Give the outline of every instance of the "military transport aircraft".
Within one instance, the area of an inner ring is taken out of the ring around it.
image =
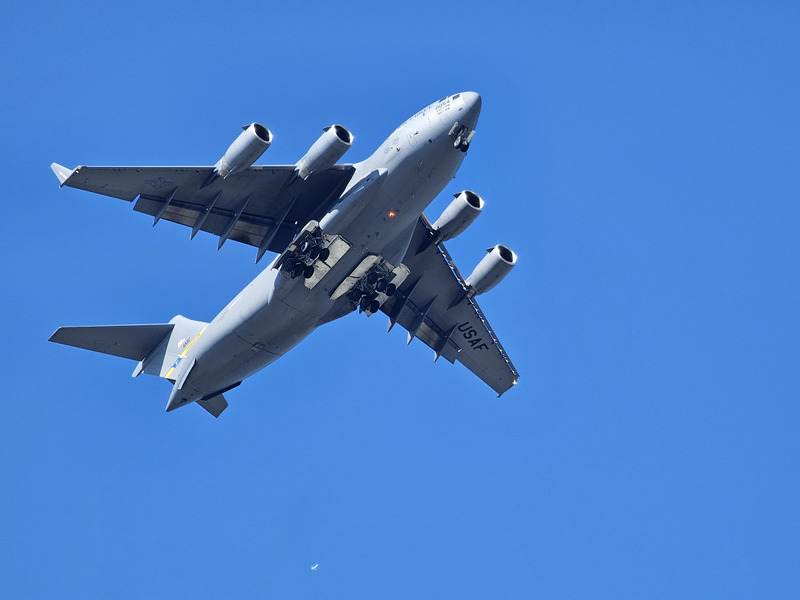
[[[267,251],[279,255],[209,323],[176,316],[166,324],[60,327],[49,340],[138,361],[132,376],[144,373],[163,377],[173,384],[166,411],[196,402],[216,418],[228,406],[223,394],[283,355],[321,325],[357,310],[370,316],[380,311],[388,315],[390,329],[398,323],[408,331],[408,344],[416,336],[449,362],[461,362],[500,395],[517,382],[518,374],[473,297],[492,289],[514,267],[518,256],[507,246],[495,245],[465,280],[442,243],[464,231],[482,211],[484,200],[468,189],[458,194],[436,222],[431,223],[422,212],[454,177],[473,139],[481,107],[480,95],[467,91],[441,99],[409,118],[366,160],[352,164],[335,164],[353,144],[352,132],[337,124],[330,126],[294,166],[252,166],[273,141],[273,134],[259,122],[248,125],[213,167],[78,167],[72,170],[55,163],[51,166],[62,185],[135,202],[134,210],[174,222],[190,227],[192,239],[200,230],[219,236],[219,248],[229,239],[255,246],[257,263]]]

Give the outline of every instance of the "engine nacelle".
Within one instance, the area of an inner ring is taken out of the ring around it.
[[[221,159],[216,163],[214,170],[217,175],[225,178],[229,175],[249,168],[266,150],[272,143],[273,135],[266,127],[258,123],[254,123],[244,128],[244,130],[230,146]]]
[[[493,288],[509,273],[516,263],[518,257],[511,249],[504,245],[499,244],[489,250],[489,253],[480,261],[466,281],[472,295],[478,295],[487,292]]]
[[[477,194],[469,190],[465,190],[455,195],[454,199],[432,226],[437,233],[437,243],[454,238],[467,229],[475,220],[482,210],[485,201]]]
[[[329,127],[325,128],[324,132],[301,159],[295,164],[298,177],[305,180],[313,173],[324,170],[333,165],[349,150],[353,142],[353,136],[349,130],[341,125],[335,124]]]

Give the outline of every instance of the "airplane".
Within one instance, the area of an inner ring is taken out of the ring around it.
[[[248,124],[213,167],[78,167],[72,170],[53,162],[51,166],[62,187],[71,187],[134,202],[134,210],[153,216],[153,226],[163,219],[191,227],[191,239],[201,230],[218,236],[218,250],[229,239],[256,247],[256,263],[269,251],[278,256],[209,323],[178,316],[162,324],[60,327],[49,341],[135,360],[134,378],[143,373],[158,376],[173,383],[166,408],[168,412],[195,402],[217,418],[228,405],[225,394],[293,348],[318,327],[356,311],[371,316],[381,311],[388,316],[388,330],[398,323],[408,332],[407,343],[417,338],[434,350],[434,358],[462,363],[500,396],[518,382],[518,373],[474,298],[496,286],[513,269],[518,257],[507,245],[494,245],[465,280],[443,244],[468,228],[484,208],[484,200],[470,189],[458,193],[434,223],[422,213],[454,177],[472,142],[481,109],[481,97],[473,91],[446,96],[407,119],[365,161],[349,164],[336,164],[353,145],[353,134],[340,124],[329,126],[295,165],[253,166],[274,140],[272,132],[260,123]]]
[[[319,566],[319,563],[316,564],[310,567],[312,571],[317,571]]]

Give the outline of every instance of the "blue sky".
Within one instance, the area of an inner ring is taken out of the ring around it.
[[[6,29],[0,40],[3,217],[0,227],[4,398],[0,431],[0,596],[11,598],[343,598],[362,597],[553,598],[798,597],[800,593],[800,240],[800,6],[791,2],[489,3],[215,3],[8,3],[0,11]],[[464,90],[481,92],[483,108],[477,135],[458,177],[427,212],[435,218],[456,190],[475,189],[488,201],[482,217],[447,248],[465,272],[495,243],[508,243],[521,257],[513,274],[480,302],[521,374],[520,384],[500,400],[461,366],[432,362],[432,352],[397,329],[386,335],[384,317],[351,316],[319,330],[288,355],[228,395],[231,406],[217,422],[196,406],[164,414],[169,385],[155,378],[131,379],[128,361],[46,343],[59,325],[164,322],[176,314],[209,321],[258,272],[253,249],[229,242],[217,253],[216,239],[164,222],[155,227],[126,202],[59,188],[48,164],[129,165],[214,164],[245,123],[262,121],[276,134],[266,162],[294,163],[331,122],[344,123],[357,138],[346,160],[364,159],[405,118],[442,96]]]

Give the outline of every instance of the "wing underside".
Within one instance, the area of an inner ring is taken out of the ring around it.
[[[192,228],[192,238],[200,230],[219,236],[219,246],[229,239],[257,247],[259,259],[266,251],[281,252],[293,238],[297,230],[313,219],[320,219],[340,196],[355,171],[351,165],[336,165],[305,180],[295,178],[295,166],[256,166],[225,179],[213,177],[213,167],[81,167],[71,170],[54,163],[52,167],[62,185],[134,202],[134,210],[154,216],[154,224],[163,218]]]
[[[411,274],[381,308],[389,317],[389,328],[397,323],[407,330],[409,343],[415,336],[435,351],[435,359],[442,357],[452,363],[458,360],[500,395],[516,384],[519,375],[474,298],[468,298],[464,280],[443,244],[430,244],[433,233],[427,218],[423,215],[419,220],[403,263],[410,269]]]

